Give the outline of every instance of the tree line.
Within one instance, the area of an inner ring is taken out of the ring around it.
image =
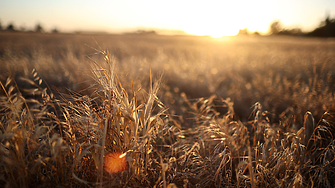
[[[270,26],[270,33],[273,35],[290,35],[297,36],[295,35],[301,36],[305,36],[324,37],[335,37],[335,20],[334,18],[330,18],[330,16],[328,15],[325,20],[320,22],[319,26],[312,31],[304,33],[300,28],[287,29],[283,28],[280,22],[280,21],[277,20],[271,23]]]
[[[284,28],[279,20],[276,20],[271,23],[269,27],[269,34],[274,35],[280,35],[301,36],[326,37],[335,37],[335,18],[330,18],[329,14],[325,20],[321,21],[321,22],[317,28],[316,28],[312,31],[308,32],[304,32],[299,28],[288,29]],[[0,20],[0,32],[2,31],[13,32],[27,32],[44,33],[46,32],[40,23],[36,24],[36,25],[33,30],[26,30],[25,27],[16,28],[16,27],[13,23],[9,23],[6,27],[3,28],[3,27]],[[245,29],[240,29],[238,35],[260,35],[258,31],[253,32],[255,33],[250,33],[247,28],[243,28]],[[59,33],[58,29],[55,28],[50,31],[52,33]],[[155,33],[155,31],[151,31],[150,34]]]
[[[1,31],[12,32],[30,32],[41,33],[45,33],[46,31],[40,23],[36,24],[33,30],[28,30],[24,27],[22,26],[19,28],[18,28],[13,24],[15,23],[9,23],[7,26],[3,27],[0,21],[0,33]],[[57,33],[59,32],[57,28],[55,28],[50,31],[52,33]]]
[[[335,37],[335,18],[330,18],[329,14],[325,20],[321,21],[318,27],[313,30],[309,32],[303,32],[301,28],[294,28],[290,29],[284,28],[280,20],[276,20],[270,23],[269,28],[269,34],[272,35],[281,35],[298,36],[302,36],[323,37]],[[250,33],[247,28],[243,28],[245,29],[240,29],[238,35],[260,35],[258,31],[253,32],[255,33]]]

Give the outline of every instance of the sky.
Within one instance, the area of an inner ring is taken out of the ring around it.
[[[64,32],[81,31],[104,31],[112,33],[124,32],[139,29],[178,30],[182,30],[189,34],[200,35],[210,35],[214,37],[218,37],[224,35],[229,36],[237,34],[239,29],[248,28],[249,32],[258,31],[264,34],[268,31],[270,23],[275,20],[279,20],[285,28],[291,28],[298,27],[305,31],[310,31],[319,26],[320,22],[324,20],[328,13],[330,17],[335,18],[335,0],[208,0],[204,1],[190,0],[169,0],[167,1],[155,0],[64,0],[0,0],[0,19],[2,27],[6,27],[9,23],[13,23],[16,28],[23,27],[27,29],[33,29],[39,22],[45,30],[57,29]]]

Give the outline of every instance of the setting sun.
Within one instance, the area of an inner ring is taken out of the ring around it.
[[[219,24],[214,21],[213,21],[211,22],[210,22],[203,27],[200,27],[196,25],[192,26],[194,27],[189,27],[185,28],[185,32],[189,33],[187,34],[200,35],[209,35],[215,38],[218,38],[224,36],[233,36],[237,34],[238,34],[239,28],[237,27],[230,27]]]
[[[198,3],[192,3],[193,10],[191,11],[192,15],[192,19],[187,22],[187,24],[177,23],[181,22],[185,23],[185,20],[179,19],[177,17],[173,20],[179,20],[174,24],[179,25],[175,27],[181,28],[187,33],[197,35],[209,35],[215,38],[225,36],[233,36],[237,34],[240,29],[247,27],[246,18],[250,14],[250,10],[255,10],[259,8],[255,5],[250,5],[249,9],[243,8],[240,4],[233,1],[208,1],[206,5]],[[260,19],[255,19],[253,25],[261,21]],[[179,14],[175,16],[180,16]]]

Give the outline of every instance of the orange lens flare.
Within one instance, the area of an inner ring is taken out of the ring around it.
[[[121,156],[122,154],[118,152],[114,152],[116,153],[110,153],[105,156],[104,163],[104,167],[107,172],[111,173],[115,173],[127,170],[128,167],[127,164],[125,155]]]

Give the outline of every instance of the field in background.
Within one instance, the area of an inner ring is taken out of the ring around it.
[[[333,126],[335,107],[334,93],[335,49],[335,40],[329,39],[286,37],[237,37],[218,39],[207,37],[140,35],[72,35],[0,34],[0,78],[2,85],[0,110],[1,116],[1,170],[0,184],[17,187],[38,185],[47,186],[51,183],[66,186],[117,186],[122,185],[131,187],[176,185],[180,187],[209,186],[259,186],[333,186],[335,146],[333,135],[335,131]],[[110,175],[101,169],[103,154],[111,151],[127,152],[128,171]],[[112,72],[114,64],[116,77]],[[15,183],[10,181],[19,178]]]

